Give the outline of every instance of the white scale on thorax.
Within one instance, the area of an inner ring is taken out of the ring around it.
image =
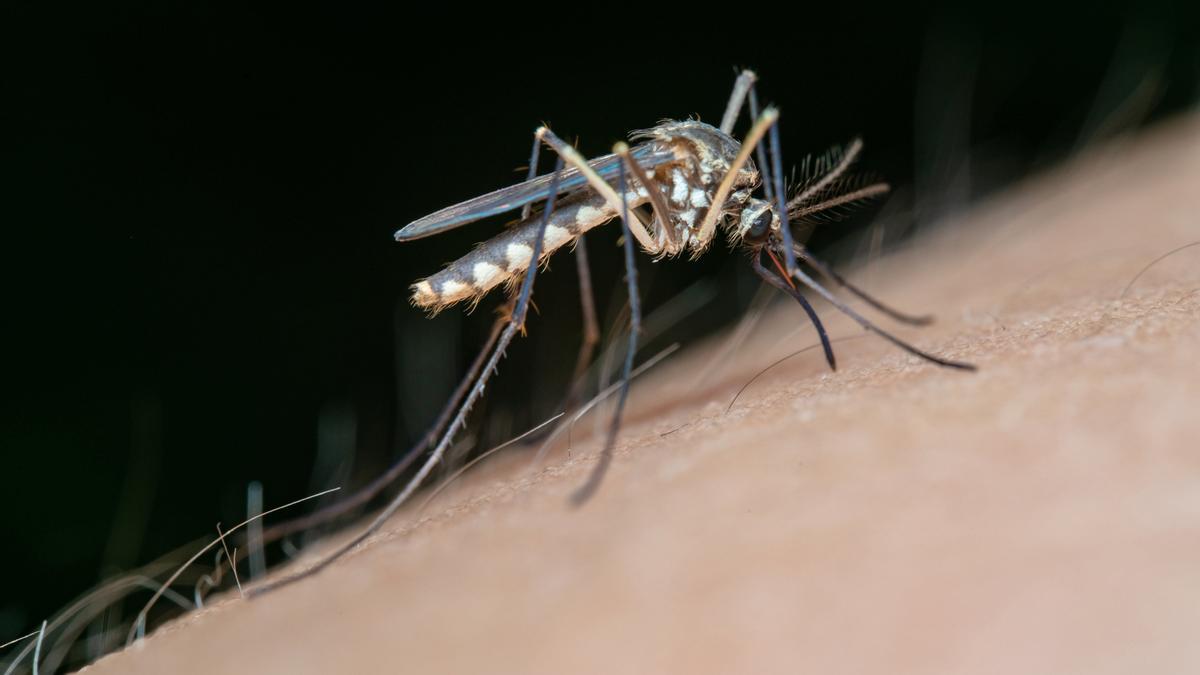
[[[678,221],[684,225],[683,239],[685,244],[691,239],[691,231],[696,227],[701,210],[710,205],[710,196],[707,188],[712,178],[712,172],[706,172],[700,177],[704,187],[694,187],[689,181],[683,170],[677,167],[671,171],[670,198],[672,205],[680,209],[676,214]]]

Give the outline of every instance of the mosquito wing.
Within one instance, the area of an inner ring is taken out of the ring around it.
[[[553,175],[547,174],[448,207],[414,221],[395,233],[395,241],[406,241],[434,235],[482,219],[508,212],[548,198]],[[648,169],[673,160],[675,155],[670,151],[656,150],[649,144],[644,144],[633,149],[632,156],[639,165]],[[620,161],[618,156],[610,154],[589,161],[588,165],[602,177],[606,179],[617,174]],[[563,171],[558,188],[558,194],[574,191],[586,186],[586,179],[577,168]]]

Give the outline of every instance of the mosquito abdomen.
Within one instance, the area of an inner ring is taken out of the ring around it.
[[[516,278],[528,268],[536,237],[541,225],[542,214],[536,214],[481,244],[474,250],[437,273],[412,285],[412,303],[420,307],[437,311],[461,301],[476,299],[498,285]],[[556,206],[550,217],[543,240],[542,259],[587,231],[612,219],[616,215],[599,195],[583,194]],[[644,199],[630,201],[631,208],[639,204]]]

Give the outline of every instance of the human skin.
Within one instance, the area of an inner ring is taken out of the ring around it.
[[[229,596],[150,635],[140,646],[103,658],[86,673],[591,672],[1051,673],[1186,672],[1200,660],[1200,246],[1169,256],[1126,286],[1157,255],[1200,238],[1200,119],[1193,116],[1088,153],[914,239],[907,247],[847,273],[903,310],[936,309],[934,327],[896,330],[930,351],[979,364],[977,374],[933,368],[871,336],[837,343],[839,371],[829,374],[817,349],[788,360],[756,380],[726,413],[735,392],[758,371],[813,339],[797,307],[780,303],[734,356],[714,365],[720,337],[675,354],[636,383],[610,475],[596,497],[580,509],[569,508],[566,498],[585,479],[599,448],[589,419],[579,423],[569,455],[558,448],[532,469],[529,451],[516,450],[476,469],[423,510],[403,509],[380,534],[319,575],[251,601]],[[861,332],[827,306],[817,305],[834,337]]]

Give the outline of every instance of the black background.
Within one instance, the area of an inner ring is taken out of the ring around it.
[[[734,6],[722,14],[680,5],[658,18],[623,10],[548,20],[531,6],[488,17],[462,6],[435,18],[397,6],[393,11],[159,5],[5,11],[3,198],[5,404],[2,411],[4,575],[0,595],[0,642],[21,634],[103,577],[147,561],[244,517],[246,482],[263,481],[268,508],[335,483],[350,487],[374,475],[421,433],[484,337],[498,298],[489,296],[472,315],[455,307],[431,320],[407,304],[407,284],[434,272],[500,226],[484,222],[417,243],[395,244],[391,232],[422,214],[517,180],[536,126],[544,120],[590,155],[604,153],[629,130],[691,114],[717,122],[738,66],[757,69],[762,99],[781,105],[785,162],[861,134],[867,142],[862,164],[898,187],[892,207],[916,226],[1063,158],[1089,142],[1192,106],[1200,80],[1196,14],[1166,4],[1123,7],[892,5],[885,9],[856,5],[843,11]],[[471,430],[485,446],[548,415],[561,398],[579,337],[577,289],[570,258],[562,255],[539,284],[529,337],[513,346]],[[734,318],[755,286],[741,257],[719,245],[699,261],[641,261],[645,301],[651,310],[700,278],[718,280],[718,297],[670,339],[692,339]],[[589,235],[601,316],[611,319],[624,300],[614,232]],[[853,222],[821,231],[816,246],[862,233]],[[317,463],[319,446],[333,459]]]

